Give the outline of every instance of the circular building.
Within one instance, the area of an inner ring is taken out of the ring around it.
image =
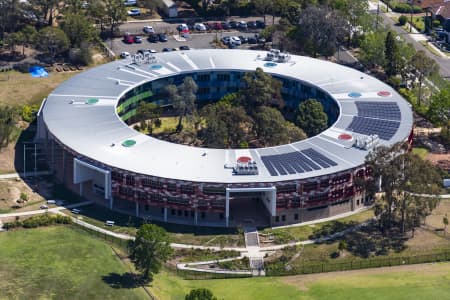
[[[115,209],[158,221],[207,226],[238,226],[246,223],[261,226],[277,226],[319,219],[359,209],[370,201],[363,190],[354,186],[354,179],[370,177],[370,171],[364,167],[366,154],[376,145],[388,145],[409,140],[413,123],[412,112],[408,103],[390,87],[367,74],[330,62],[272,51],[222,50],[205,49],[152,54],[137,55],[125,60],[115,61],[86,71],[66,81],[53,91],[43,103],[38,115],[38,137],[46,144],[47,161],[56,178],[73,191]],[[286,105],[295,107],[303,100],[314,98],[320,101],[329,117],[331,127],[315,136],[290,144],[258,149],[214,149],[193,147],[167,142],[137,132],[127,124],[135,114],[139,101],[152,101],[162,106],[169,105],[164,96],[164,87],[169,84],[179,85],[186,76],[191,76],[198,85],[197,98],[199,102],[215,100],[242,87],[241,79],[245,72],[253,71],[260,68],[282,82],[282,93]]]

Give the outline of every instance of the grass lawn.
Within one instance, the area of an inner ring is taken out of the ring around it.
[[[415,147],[412,149],[412,153],[418,155],[420,158],[425,159],[425,157],[428,155],[429,151],[425,148]]]
[[[60,72],[62,73],[53,72],[49,73],[49,78],[34,78],[29,74],[22,73],[15,71],[10,71],[5,73],[0,73],[0,104],[13,105],[36,104],[40,104],[43,98],[44,98],[61,83],[74,75],[79,72]]]
[[[333,221],[329,221],[312,225],[307,225],[276,229],[267,229],[262,232],[265,233],[274,233],[275,236],[279,234],[290,237],[296,241],[301,241],[309,239],[309,236],[315,232],[315,231],[320,230],[323,226],[328,225],[334,222],[338,221],[345,224],[352,222],[362,223],[362,222],[366,221],[374,216],[373,210],[371,209],[365,211]]]
[[[235,300],[246,299],[256,299],[260,300],[271,299],[290,299],[318,300],[377,299],[395,300],[426,299],[450,299],[450,293],[450,263],[441,263],[437,264],[415,265],[388,268],[370,269],[346,272],[338,272],[299,276],[208,280],[184,280],[164,271],[157,275],[150,289],[158,299],[184,299],[184,295],[192,288],[208,288],[220,299],[231,299]]]
[[[172,238],[172,242],[198,245],[221,246],[244,246],[244,241],[243,234],[234,231],[234,229],[220,228],[197,227],[193,226],[158,222],[153,222],[154,223],[166,229]],[[98,205],[83,206],[79,215],[75,215],[67,210],[63,212],[74,217],[82,216],[83,221],[100,227],[109,230],[120,233],[124,233],[134,235],[139,227],[144,221],[143,219],[118,212],[110,210],[108,208]],[[115,221],[115,226],[106,226],[104,222],[108,220]]]
[[[110,246],[84,233],[67,226],[55,226],[35,229],[19,230],[0,233],[0,299],[123,299],[142,299],[147,297],[141,288],[116,288],[124,282],[120,282],[121,275],[128,271],[113,252]]]

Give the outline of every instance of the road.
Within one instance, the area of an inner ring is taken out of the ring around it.
[[[436,55],[432,53],[425,47],[413,38],[410,33],[406,31],[400,26],[396,26],[394,21],[390,17],[384,13],[380,13],[381,21],[382,19],[383,24],[389,27],[405,40],[405,42],[412,44],[416,51],[420,51],[421,50],[425,52],[427,56],[435,60],[440,67],[440,75],[446,78],[450,78],[450,59],[445,57],[441,57]],[[371,10],[371,14],[372,13],[376,14],[376,10]]]

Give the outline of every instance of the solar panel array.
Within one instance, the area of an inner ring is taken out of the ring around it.
[[[322,154],[311,148],[309,148],[304,150],[281,154],[261,156],[261,158],[266,168],[269,172],[271,176],[285,175],[292,174],[302,173],[338,165],[337,163]]]
[[[367,118],[355,116],[350,124],[347,128],[347,130],[366,135],[372,135],[376,134],[381,139],[386,140],[390,140],[394,135],[397,131],[400,125],[400,122],[387,120]]]
[[[401,113],[397,103],[395,102],[373,102],[357,101],[355,103],[357,107],[358,112],[358,116],[363,117],[375,118],[380,119],[401,121]]]

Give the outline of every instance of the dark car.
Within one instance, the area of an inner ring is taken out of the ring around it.
[[[231,26],[229,22],[221,22],[222,29],[227,30],[231,29]]]
[[[162,42],[167,42],[168,40],[167,36],[165,35],[167,34],[161,33],[159,34],[158,35],[159,41]]]
[[[258,28],[264,29],[266,26],[265,22],[263,21],[265,20],[258,20],[254,21],[256,22]]]
[[[233,20],[229,22],[230,27],[233,28],[237,28],[238,26],[238,22]]]
[[[149,35],[148,40],[149,42],[156,43],[160,40],[159,39],[158,35],[154,34],[150,34],[152,35]]]
[[[134,39],[134,43],[142,43],[142,38],[139,36],[135,36]]]
[[[179,50],[183,51],[188,50],[190,50],[189,46],[185,45],[184,46],[180,46],[179,49]]]
[[[247,41],[249,44],[256,44],[258,43],[258,39],[257,38],[252,36],[253,37],[249,37]]]
[[[134,41],[134,37],[131,35],[126,33],[123,38],[123,41],[128,44],[132,44]]]
[[[164,48],[163,47],[162,52],[170,52],[175,51],[178,49],[174,48]]]
[[[240,39],[242,44],[244,44],[248,42],[248,38],[244,36],[239,36],[239,40]]]
[[[256,21],[248,21],[247,23],[247,27],[253,29],[258,28],[258,23],[257,25]]]

